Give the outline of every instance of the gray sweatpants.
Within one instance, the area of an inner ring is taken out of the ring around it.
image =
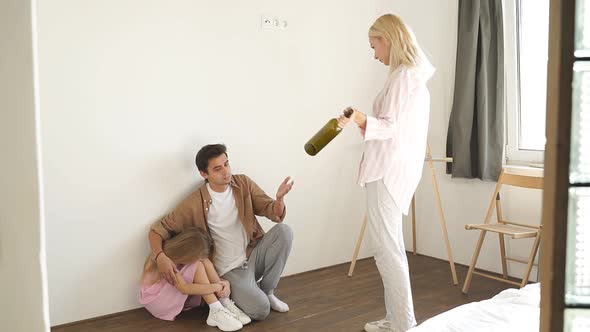
[[[229,280],[231,287],[231,297],[240,308],[249,316],[255,320],[262,320],[266,318],[270,312],[270,304],[267,295],[271,293],[277,286],[290,252],[293,238],[292,230],[287,224],[277,224],[268,231],[252,252],[247,262],[246,266],[236,268],[224,274],[223,278]],[[260,280],[259,284],[256,282]]]

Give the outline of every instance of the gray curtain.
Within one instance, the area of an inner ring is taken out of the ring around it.
[[[504,140],[504,124],[503,101],[504,95],[503,72],[504,68],[502,7],[501,0],[459,0],[459,15],[455,85],[454,96],[447,137],[447,156],[453,157],[453,162],[447,164],[447,171],[454,177],[469,178],[496,181],[501,171]]]

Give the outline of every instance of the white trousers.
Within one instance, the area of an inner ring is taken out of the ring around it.
[[[371,236],[374,240],[375,251],[374,257],[383,282],[386,311],[386,319],[391,322],[394,331],[404,332],[416,325],[414,313],[408,266],[402,230],[402,213],[395,203],[382,180],[366,183],[368,224]]]

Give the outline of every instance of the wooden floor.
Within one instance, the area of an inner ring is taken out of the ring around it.
[[[287,313],[272,312],[265,321],[251,323],[240,331],[331,331],[362,331],[365,322],[381,319],[385,314],[382,283],[373,259],[365,259],[357,262],[354,277],[347,277],[348,263],[283,278],[275,294],[289,305],[291,310]],[[511,286],[506,284],[474,275],[470,292],[468,296],[461,294],[462,282],[467,271],[467,267],[456,265],[460,284],[453,286],[448,262],[424,256],[408,254],[416,318],[419,323],[437,314],[462,304],[486,299]],[[158,332],[221,331],[206,325],[207,308],[198,308],[180,314],[175,322],[163,321],[153,318],[144,308],[84,322],[53,328],[53,332],[72,332],[76,331],[91,332],[132,332],[141,331]]]

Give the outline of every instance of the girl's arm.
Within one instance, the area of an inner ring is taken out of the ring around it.
[[[220,283],[206,284],[190,283],[186,283],[183,277],[180,273],[176,273],[176,282],[175,286],[182,294],[189,295],[204,295],[216,293],[222,291],[223,287]]]
[[[411,91],[414,83],[405,71],[393,80],[384,95],[381,107],[382,107],[378,117],[373,116],[357,111],[353,112],[352,120],[358,125],[361,130],[362,135],[365,141],[376,140],[380,140],[397,139],[397,133],[398,121],[401,114],[407,112],[411,97]]]
[[[354,111],[352,116],[352,120],[357,124],[360,129],[364,131],[366,129],[367,121],[367,116],[365,113],[355,110]]]
[[[351,107],[347,107],[339,117],[337,120],[339,128],[343,128],[350,122],[355,122],[359,127],[363,133],[363,136],[366,127],[367,121],[367,116],[366,114],[355,109]],[[349,117],[345,116],[345,113],[349,112],[350,110],[353,114]]]

